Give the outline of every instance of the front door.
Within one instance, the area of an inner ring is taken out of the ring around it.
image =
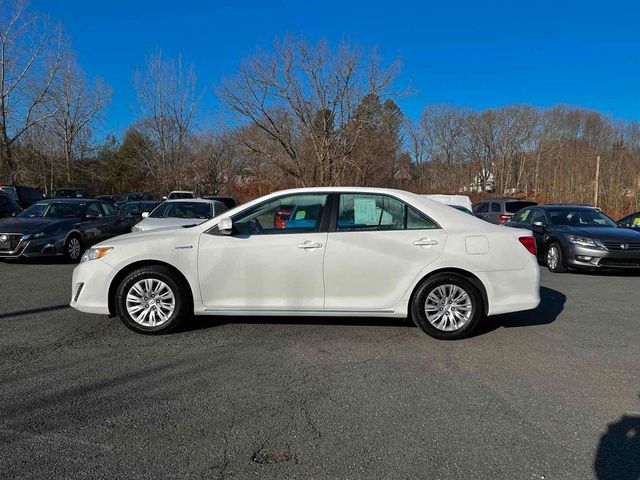
[[[323,215],[327,214],[327,194],[297,194],[269,200],[243,211],[232,217],[234,227],[232,235],[225,235],[214,232],[201,235],[198,258],[198,272],[203,302],[208,309],[224,311],[260,309],[263,313],[271,311],[310,311],[323,309],[324,299],[323,264],[327,241],[327,234],[321,226]]]
[[[392,309],[400,300],[413,281],[422,270],[440,256],[447,238],[446,232],[416,209],[390,196],[373,194],[340,194],[339,204],[335,230],[328,234],[327,249],[325,256],[325,309],[364,311]]]

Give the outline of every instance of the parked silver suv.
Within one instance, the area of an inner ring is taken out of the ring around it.
[[[473,212],[477,217],[494,224],[502,224],[511,219],[511,218],[519,209],[537,205],[537,203],[532,201],[520,200],[507,198],[505,199],[492,199],[479,202],[473,205]]]

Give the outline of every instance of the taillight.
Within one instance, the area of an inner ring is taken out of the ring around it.
[[[532,255],[536,255],[536,245],[535,238],[532,236],[527,236],[523,237],[519,237],[519,241]]]
[[[500,214],[498,217],[500,222],[500,223],[504,223],[510,219],[511,217],[511,215]]]

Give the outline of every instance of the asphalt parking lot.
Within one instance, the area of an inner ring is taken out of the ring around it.
[[[199,318],[177,333],[158,337],[140,336],[126,329],[117,319],[83,314],[68,308],[72,265],[53,263],[0,263],[0,478],[132,478],[443,479],[637,479],[640,474],[640,277],[631,275],[553,274],[543,271],[543,304],[537,310],[491,318],[474,338],[453,342],[436,341],[403,321],[372,319]]]

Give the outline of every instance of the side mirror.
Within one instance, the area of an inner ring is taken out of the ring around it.
[[[227,218],[222,218],[218,223],[218,227],[219,233],[225,235],[229,235],[232,233],[233,229],[233,223],[231,218],[225,217]]]
[[[142,212],[141,217],[143,219],[145,219],[149,217],[149,212]]]
[[[547,226],[544,222],[540,221],[536,221],[532,223],[532,226],[536,227],[540,229],[546,229],[547,227]]]

